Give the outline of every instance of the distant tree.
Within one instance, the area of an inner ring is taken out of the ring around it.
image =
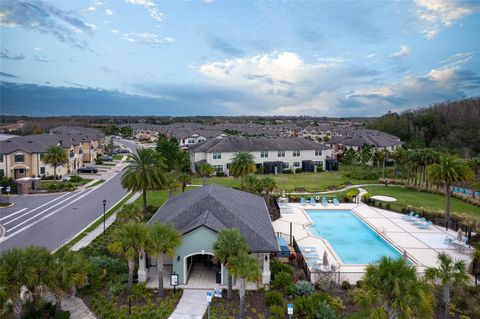
[[[47,150],[43,158],[43,162],[46,164],[53,166],[54,170],[54,178],[56,181],[57,177],[56,171],[58,166],[62,166],[67,163],[68,163],[68,157],[66,152],[62,147],[58,146],[52,146],[47,149]]]
[[[123,205],[121,210],[117,213],[116,218],[119,222],[125,223],[132,222],[138,223],[142,221],[143,219],[143,214],[141,209],[134,204],[136,203],[129,203]]]
[[[475,179],[479,177],[480,167],[480,157],[477,157],[473,158],[468,161],[469,165],[472,170],[474,174]]]
[[[361,147],[361,148],[359,152],[360,156],[360,161],[362,165],[365,165],[372,160],[373,156],[373,148],[371,145],[365,144]]]
[[[179,158],[183,155],[184,151],[181,150],[178,143],[176,139],[172,138],[171,139],[161,134],[159,134],[157,142],[156,151],[160,153],[165,160],[166,170],[167,172],[180,168],[179,162]]]
[[[261,273],[258,262],[256,258],[245,253],[237,257],[233,258],[229,270],[232,274],[239,277],[239,318],[244,318],[244,309],[246,290],[246,282],[258,282],[261,278]]]
[[[232,273],[230,270],[230,266],[234,259],[238,257],[243,254],[247,253],[248,249],[248,246],[245,239],[238,229],[225,229],[218,233],[217,240],[214,244],[213,248],[214,250],[215,259],[226,267],[228,271],[227,299],[233,299],[233,278]]]
[[[251,153],[242,151],[235,154],[232,160],[230,167],[230,171],[234,177],[239,177],[243,180],[241,182],[243,188],[244,180],[245,176],[255,173],[256,167],[254,157]]]
[[[202,163],[197,166],[197,170],[203,181],[203,185],[206,185],[206,178],[211,176],[215,171],[214,167],[211,165],[207,163]]]
[[[119,133],[124,137],[132,137],[134,133],[132,128],[129,126],[124,126],[120,128]]]
[[[470,281],[466,269],[466,263],[462,260],[458,260],[454,261],[451,256],[444,252],[438,253],[438,267],[431,267],[426,269],[426,278],[441,286],[443,290],[443,301],[445,309],[445,313],[444,318],[450,318],[450,300],[451,288],[455,286],[460,287],[464,286]]]
[[[437,164],[433,164],[428,167],[428,174],[433,181],[444,185],[445,193],[445,206],[446,228],[447,230],[450,219],[450,210],[451,184],[457,182],[463,182],[471,180],[473,176],[473,173],[468,165],[462,160],[457,157],[446,154],[440,157],[440,162]]]
[[[257,179],[258,178],[254,175],[248,175],[243,178],[242,188],[241,189],[247,192],[254,194],[261,192],[261,180]]]
[[[136,192],[141,191],[143,198],[143,214],[146,215],[147,211],[147,191],[163,189],[165,186],[167,178],[166,179],[164,160],[161,155],[153,150],[146,148],[139,148],[136,154],[131,154],[131,159],[128,165],[124,168],[122,177],[121,178],[121,186],[128,189],[128,190]]]
[[[156,258],[157,266],[157,274],[159,289],[158,293],[160,297],[164,298],[163,276],[163,272],[164,264],[163,255],[171,256],[175,256],[175,248],[181,244],[182,235],[172,225],[168,224],[160,224],[155,222],[148,226],[149,230],[149,234],[150,240],[148,246],[148,251],[152,256]]]

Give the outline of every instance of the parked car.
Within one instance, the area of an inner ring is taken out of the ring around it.
[[[127,149],[120,149],[119,148],[118,153],[123,154],[128,154],[129,152],[129,150]]]
[[[112,149],[111,152],[111,154],[118,154],[119,153],[118,149]]]
[[[85,168],[80,168],[77,170],[79,174],[80,173],[96,173],[99,171],[94,167],[83,167]]]
[[[112,156],[104,155],[98,158],[101,160],[104,161],[113,161],[113,157]]]

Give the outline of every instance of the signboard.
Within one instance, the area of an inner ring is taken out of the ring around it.
[[[207,294],[207,302],[210,303],[212,299],[212,295],[213,295],[211,291],[208,291]]]
[[[6,187],[6,192],[9,193],[11,192],[11,187],[9,186]]]
[[[172,275],[171,273],[170,280],[170,285],[173,286],[178,286],[178,274],[173,273]]]
[[[288,304],[287,307],[287,314],[289,315],[293,315],[293,304]]]
[[[222,298],[222,289],[220,288],[216,288],[218,289],[215,289],[214,293],[214,297]]]

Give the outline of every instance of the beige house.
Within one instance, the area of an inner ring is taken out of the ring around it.
[[[63,133],[43,134],[38,135],[20,136],[16,137],[0,142],[0,175],[17,179],[25,177],[37,177],[52,176],[54,173],[54,167],[43,162],[43,158],[49,147],[56,145],[62,147],[67,155],[68,162],[61,166],[57,167],[57,175],[62,176],[75,173],[78,168],[94,164],[95,160],[99,154],[102,154],[103,141],[96,136],[89,137],[74,131],[70,132],[64,131]]]

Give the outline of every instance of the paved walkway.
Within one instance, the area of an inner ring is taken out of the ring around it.
[[[91,243],[94,239],[103,233],[103,223],[100,223],[94,230],[89,233],[74,245],[71,249],[73,251],[77,251],[84,247],[85,247]],[[114,213],[106,219],[105,223],[105,227],[108,228],[115,221],[116,217],[116,213]],[[142,193],[137,193],[130,197],[126,203],[130,203],[135,201],[141,194]]]
[[[199,290],[185,289],[181,298],[175,310],[168,319],[202,319],[206,311],[208,306],[206,298],[207,290]]]

